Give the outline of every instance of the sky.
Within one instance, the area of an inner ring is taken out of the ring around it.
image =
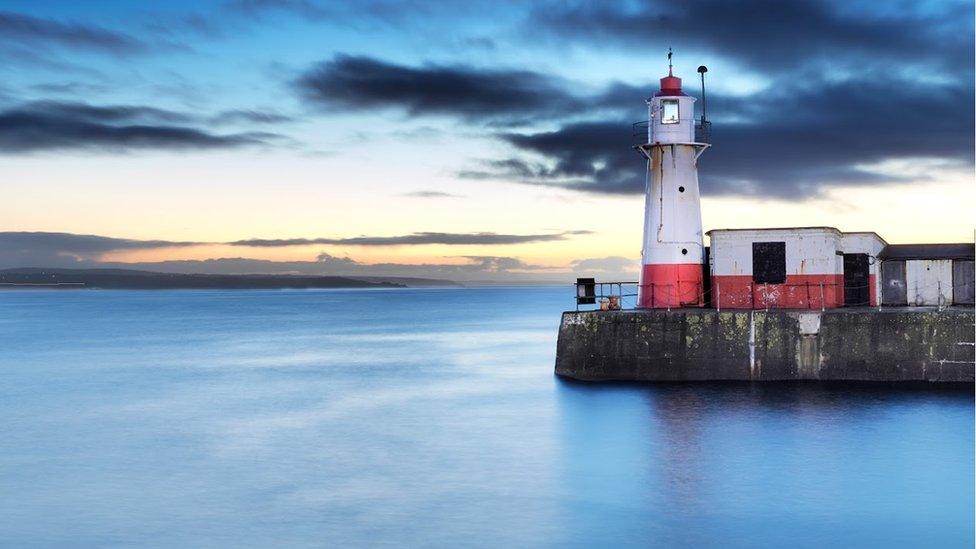
[[[125,267],[177,272],[326,274],[435,277],[464,281],[569,280],[578,275],[634,280],[640,256],[645,163],[631,147],[631,124],[646,117],[646,102],[666,72],[668,47],[687,92],[698,95],[697,66],[707,65],[707,103],[713,142],[699,162],[704,229],[830,225],[848,231],[876,231],[890,243],[972,242],[974,203],[974,10],[972,2],[715,0],[587,2],[234,0],[145,2],[0,0],[0,267]]]

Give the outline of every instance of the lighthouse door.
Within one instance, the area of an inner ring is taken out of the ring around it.
[[[845,306],[866,306],[870,305],[869,277],[869,263],[867,254],[843,254],[844,278],[844,302]]]

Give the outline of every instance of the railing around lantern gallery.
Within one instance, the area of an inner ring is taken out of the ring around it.
[[[644,145],[656,142],[653,132],[653,127],[648,120],[632,123],[633,146]],[[695,143],[711,144],[711,122],[698,119],[693,119],[689,121],[694,124],[695,132]],[[689,120],[681,119],[680,122],[685,122]]]
[[[688,302],[698,302],[720,311],[723,307],[734,309],[770,310],[779,309],[823,310],[827,308],[872,306],[868,290],[866,300],[852,302],[847,299],[845,293],[870,289],[871,285],[846,286],[842,283],[789,283],[777,284],[751,283],[723,290],[721,283],[713,281],[709,288],[702,290],[701,284],[687,283],[698,288],[690,288],[684,283],[679,285],[680,295],[675,285],[632,282],[598,282],[591,278],[579,278],[575,284],[576,296],[576,310],[580,310],[580,305],[592,305],[604,310],[624,310],[637,308],[640,293],[648,296],[647,302],[655,308],[679,308],[683,306],[695,306]],[[948,296],[943,295],[943,288],[939,287],[939,309],[944,308],[949,302]],[[697,299],[687,299],[690,295]]]

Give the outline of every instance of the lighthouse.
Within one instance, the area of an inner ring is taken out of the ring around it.
[[[696,139],[695,99],[682,91],[681,79],[674,75],[668,51],[669,71],[667,76],[660,79],[660,90],[648,100],[647,141],[636,147],[647,160],[644,229],[641,270],[638,294],[638,308],[701,307],[704,303],[703,270],[704,251],[697,164],[698,158],[709,145]],[[707,122],[702,114],[700,127],[707,127]],[[704,73],[705,67],[700,67],[699,72]]]
[[[576,278],[576,311],[563,312],[557,343],[555,374],[584,381],[630,381],[653,382],[736,380],[936,381],[973,383],[973,307],[976,300],[973,243],[943,244],[889,244],[873,231],[844,232],[830,226],[711,229],[708,233],[710,249],[704,249],[697,165],[699,157],[710,147],[709,124],[705,115],[704,66],[697,67],[702,79],[700,115],[696,117],[695,99],[683,93],[681,80],[674,75],[669,51],[668,75],[660,79],[660,90],[647,100],[648,118],[633,125],[640,140],[634,146],[647,161],[642,261],[636,311],[619,311],[625,283]],[[596,305],[599,299],[599,310],[580,309],[580,305]]]

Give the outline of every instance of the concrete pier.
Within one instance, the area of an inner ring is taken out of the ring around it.
[[[899,308],[883,309],[837,309],[821,312],[780,310],[768,311],[718,311],[707,309],[649,310],[563,312],[558,340],[555,372],[559,375],[580,380],[677,381],[751,380],[756,381],[809,380],[973,382],[976,372],[974,353],[974,310],[970,308]]]

